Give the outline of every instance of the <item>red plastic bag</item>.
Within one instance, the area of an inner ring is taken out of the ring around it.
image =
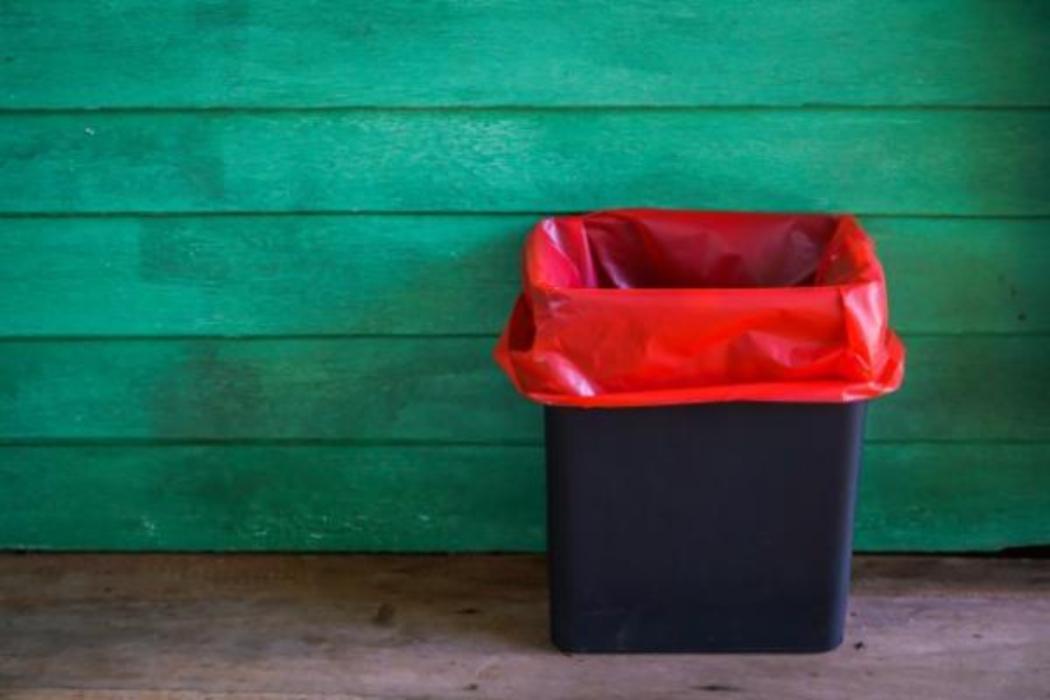
[[[875,397],[898,389],[903,377],[904,347],[889,327],[884,274],[870,239],[852,216],[722,213],[632,209],[544,219],[529,234],[524,249],[524,289],[494,352],[495,358],[520,392],[540,403],[584,407],[615,407],[733,401],[844,402]]]

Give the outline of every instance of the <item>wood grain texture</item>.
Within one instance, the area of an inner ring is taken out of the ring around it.
[[[518,286],[517,253],[522,235],[539,214],[638,205],[718,209],[860,212],[876,238],[889,275],[894,324],[905,332],[910,354],[905,389],[873,407],[869,432],[879,473],[896,475],[866,488],[873,514],[860,529],[873,548],[985,548],[1049,540],[1037,517],[1047,504],[1023,485],[1042,483],[1050,434],[1050,230],[1050,80],[1050,3],[1033,0],[841,0],[715,0],[383,2],[247,0],[110,0],[89,5],[64,0],[0,1],[0,405],[0,465],[20,486],[5,494],[19,516],[0,521],[0,541],[22,532],[37,546],[187,546],[308,547],[317,532],[324,547],[458,549],[535,546],[538,483],[533,475],[540,411],[515,396],[488,356]],[[327,531],[305,506],[337,518],[343,507],[335,483],[367,520]],[[95,527],[77,500],[95,479],[109,502]],[[53,470],[30,468],[22,452],[65,455]],[[35,506],[41,493],[54,493],[70,518]],[[179,524],[150,540],[142,528],[167,519]],[[275,484],[299,496],[303,507],[273,497]],[[261,530],[238,532],[228,514]],[[184,489],[167,501],[165,482]],[[906,478],[928,467],[931,480]]]
[[[875,214],[1050,215],[1050,161],[1036,145],[1050,140],[1050,111],[750,110],[558,110],[414,111],[360,110],[351,112],[46,114],[0,116],[0,212],[379,211],[565,211],[636,205],[765,210],[840,210]]]
[[[544,549],[545,495],[542,451],[539,447],[343,446],[257,446],[232,444],[184,446],[0,447],[0,549],[262,551],[538,551]],[[966,551],[1037,545],[1050,540],[1050,443],[1032,444],[879,444],[866,447],[857,516],[855,547],[860,551]]]
[[[726,697],[743,700],[891,700],[920,697],[935,700],[1042,700],[1050,680],[1050,568],[1045,561],[877,557],[856,559],[845,643],[835,653],[811,655],[563,655],[547,642],[545,566],[540,557],[66,556],[40,555],[0,559],[0,672],[12,700],[228,700],[472,699],[667,700]]]
[[[433,441],[502,443],[508,441],[540,444],[540,409],[517,395],[489,357],[494,338],[421,337],[417,338],[365,338],[66,342],[28,341],[0,343],[0,440],[104,439]],[[872,403],[868,437],[879,440],[1050,440],[1050,365],[1044,361],[1050,346],[1050,335],[1032,336],[938,336],[905,338],[909,353],[908,379],[900,393]]]
[[[0,548],[235,551],[355,550],[388,551],[536,550],[543,547],[545,494],[541,456],[538,448],[344,447],[226,446],[43,448],[0,448],[0,471],[6,483],[0,498]]]
[[[0,220],[0,290],[0,334],[9,336],[102,335],[131,336],[484,333],[498,333],[520,288],[519,263],[521,240],[539,216],[389,216],[32,218]],[[903,332],[974,333],[1050,333],[1050,220],[981,219],[977,220],[875,218],[866,221],[888,273],[893,325]]]
[[[1050,86],[1037,78],[1050,62],[1050,13],[1040,0],[896,0],[874,4],[856,0],[721,0],[710,2],[634,0],[630,3],[529,1],[435,3],[314,1],[304,5],[271,0],[171,0],[160,4],[136,0],[85,5],[61,0],[5,3],[0,22],[5,44],[0,69],[0,107],[17,108],[483,105],[794,105],[818,103],[853,104],[1050,105]]]

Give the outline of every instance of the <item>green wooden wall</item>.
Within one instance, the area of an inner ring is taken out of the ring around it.
[[[542,214],[641,204],[698,208],[857,212],[875,237],[889,272],[893,319],[910,349],[906,388],[872,408],[856,540],[862,550],[984,550],[1050,543],[1050,9],[1044,0],[600,0],[318,1],[253,0],[2,0],[0,21],[0,548],[106,550],[535,550],[544,546],[540,410],[515,396],[488,355],[518,285],[517,250],[529,224]]]

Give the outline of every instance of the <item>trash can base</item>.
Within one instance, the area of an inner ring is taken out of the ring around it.
[[[619,640],[615,632],[610,634],[605,630],[587,629],[587,625],[577,625],[562,636],[552,631],[551,641],[554,646],[565,653],[615,654],[620,653],[672,653],[763,654],[814,654],[830,652],[840,647],[844,639],[844,629],[834,629],[835,622],[827,622],[829,629],[826,635],[818,635],[808,639],[797,634],[789,639],[764,639],[757,636],[745,641],[730,642],[716,634],[706,640],[682,640],[670,638],[657,633],[642,637],[636,634]]]
[[[558,648],[571,652],[822,652],[836,648],[842,642],[847,603],[853,510],[866,404],[724,403],[663,407],[611,409],[546,408],[550,582],[552,639]]]

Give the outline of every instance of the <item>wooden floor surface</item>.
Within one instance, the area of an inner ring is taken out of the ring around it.
[[[1050,698],[1050,561],[965,558],[861,557],[855,563],[854,588],[846,644],[830,654],[794,656],[754,655],[588,656],[559,654],[547,644],[544,561],[533,556],[402,556],[0,555],[0,697],[8,699],[276,700],[334,698],[486,698],[555,699],[723,698],[727,700],[815,698],[953,700]]]

